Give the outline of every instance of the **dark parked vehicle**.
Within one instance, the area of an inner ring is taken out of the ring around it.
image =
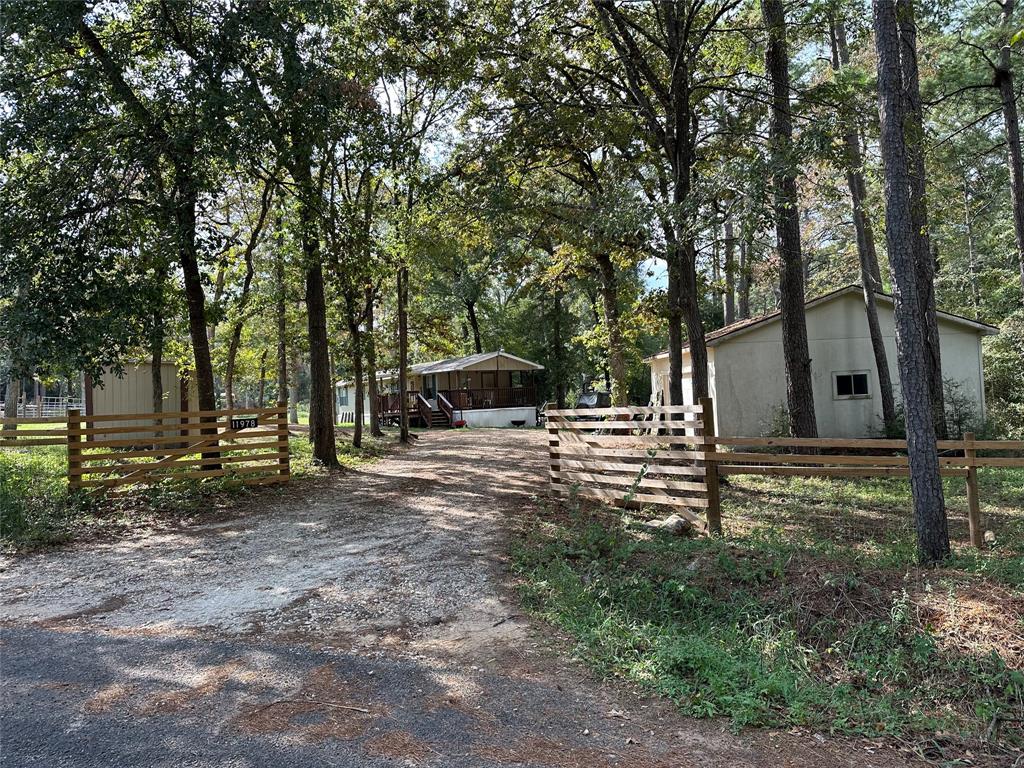
[[[611,393],[596,391],[583,393],[577,398],[575,409],[591,409],[611,407]],[[603,420],[604,416],[577,416],[576,420]]]

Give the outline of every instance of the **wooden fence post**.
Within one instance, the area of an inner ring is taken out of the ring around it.
[[[80,446],[81,436],[81,413],[79,409],[68,409],[67,414],[67,433],[68,481],[69,487],[73,489],[80,488],[82,477],[80,473],[81,461],[81,450]]]
[[[967,432],[964,436],[965,457],[967,461],[967,481],[968,520],[971,544],[979,550],[984,548],[984,537],[981,529],[980,506],[977,471],[975,460],[977,454],[974,446],[975,436],[974,432]]]
[[[279,468],[278,472],[281,477],[286,479],[281,482],[286,482],[290,475],[290,463],[287,403],[285,400],[278,400],[277,405],[278,410],[276,422],[276,429],[280,433],[277,438],[279,458],[278,460]]]
[[[560,456],[560,435],[558,429],[558,423],[557,416],[553,421],[551,416],[546,416],[546,429],[548,433],[549,469],[549,483],[551,495],[557,495],[557,491],[554,486],[561,484],[561,479],[554,475],[561,471]]]
[[[705,458],[705,480],[707,489],[708,505],[706,514],[709,533],[713,535],[721,535],[722,531],[721,520],[719,480],[717,462]],[[716,452],[716,445],[714,439],[716,434],[715,425],[713,400],[709,397],[700,397],[702,427],[701,432],[704,439],[703,450],[706,454]]]

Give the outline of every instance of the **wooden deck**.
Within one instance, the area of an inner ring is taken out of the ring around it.
[[[410,426],[433,428],[448,428],[460,419],[460,412],[473,410],[532,407],[537,407],[536,387],[531,386],[524,387],[463,389],[455,390],[438,390],[434,398],[437,408],[432,407],[427,398],[420,391],[407,391]],[[400,416],[401,401],[399,393],[387,393],[378,395],[379,418],[385,423],[397,423]]]

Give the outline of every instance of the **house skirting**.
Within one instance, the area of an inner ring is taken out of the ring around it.
[[[536,406],[527,407],[483,409],[462,410],[464,411],[455,410],[455,420],[464,420],[469,427],[511,427],[513,421],[524,421],[526,427],[537,427]]]

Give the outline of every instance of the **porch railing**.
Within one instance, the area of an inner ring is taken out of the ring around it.
[[[531,386],[522,387],[461,389],[453,390],[440,390],[439,394],[445,397],[454,410],[467,410],[497,408],[528,407],[536,406],[537,402],[535,388]]]

